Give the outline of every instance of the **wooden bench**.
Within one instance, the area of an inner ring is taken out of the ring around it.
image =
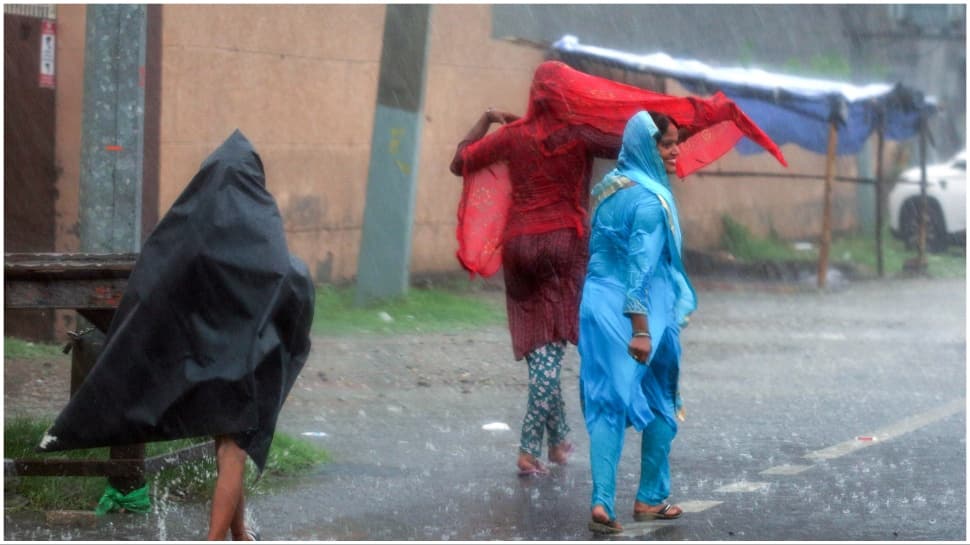
[[[6,253],[4,264],[4,309],[74,309],[102,333],[106,334],[115,311],[118,306],[137,258],[136,254],[46,253]],[[109,478],[109,483],[124,494],[144,485],[145,476],[182,463],[198,459],[213,451],[213,442],[209,441],[146,459],[144,444],[111,446],[108,460],[36,459],[4,459],[4,477],[23,476],[104,476]],[[76,390],[96,361],[100,350],[81,349],[82,335],[72,335],[71,396]]]

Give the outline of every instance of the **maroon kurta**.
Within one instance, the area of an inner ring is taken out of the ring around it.
[[[527,133],[528,127],[511,125],[502,128],[473,143],[463,143],[452,168],[458,172],[475,171],[497,162],[507,163],[512,190],[512,202],[503,237],[502,256],[509,326],[515,360],[522,359],[526,353],[554,341],[578,342],[578,306],[587,258],[587,208],[590,176],[594,157],[616,158],[621,139],[586,126],[564,128],[543,143]]]

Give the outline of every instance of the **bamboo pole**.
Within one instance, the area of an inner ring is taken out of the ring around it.
[[[832,191],[837,144],[838,138],[836,120],[830,121],[825,176],[825,180],[823,204],[823,220],[818,269],[818,287],[823,290],[826,286],[826,282],[831,235],[831,225]]]

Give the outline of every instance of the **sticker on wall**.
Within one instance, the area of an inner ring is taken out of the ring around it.
[[[55,22],[51,20],[43,20],[41,23],[41,34],[39,86],[43,88],[55,89],[55,45],[56,37]]]

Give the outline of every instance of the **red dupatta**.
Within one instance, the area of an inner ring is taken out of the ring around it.
[[[681,144],[677,167],[678,177],[683,178],[723,156],[744,136],[763,147],[783,165],[787,164],[781,152],[771,139],[732,101],[720,92],[709,98],[677,97],[649,91],[577,71],[558,61],[546,61],[539,65],[534,76],[526,115],[508,126],[516,126],[544,145],[551,135],[570,126],[587,125],[603,132],[620,136],[630,118],[641,110],[666,114],[689,135]],[[458,259],[471,275],[491,276],[501,267],[501,247],[511,199],[511,186],[505,166],[497,164],[474,172],[465,171],[463,192],[458,211],[457,237],[459,242]],[[548,156],[564,148],[561,144],[554,146],[539,145],[541,152]]]

